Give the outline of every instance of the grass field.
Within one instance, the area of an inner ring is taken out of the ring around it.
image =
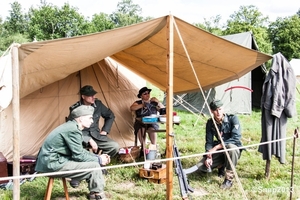
[[[224,180],[217,177],[217,170],[213,171],[212,181],[207,183],[207,178],[205,174],[198,172],[188,175],[189,185],[196,190],[191,195],[193,199],[226,199],[230,200],[235,199],[289,199],[291,179],[291,167],[293,148],[293,139],[287,140],[286,149],[286,164],[281,164],[274,156],[271,162],[270,180],[267,180],[264,175],[266,162],[262,159],[262,155],[257,150],[261,135],[261,115],[260,110],[254,110],[252,115],[238,115],[242,126],[242,141],[244,146],[253,145],[243,152],[236,169],[238,176],[234,182],[233,187],[229,190],[224,191],[219,189],[219,185]],[[148,182],[148,180],[139,177],[139,170],[143,166],[137,164],[144,159],[136,159],[137,165],[128,167],[121,167],[122,163],[118,160],[113,160],[109,166],[114,166],[117,168],[109,169],[109,175],[105,176],[106,182],[106,191],[110,198],[116,200],[139,200],[143,199],[148,200],[161,200],[166,199],[166,184],[156,184]],[[181,156],[191,156],[180,161],[185,169],[196,164],[202,157],[192,155],[204,153],[204,143],[205,135],[204,130],[206,119],[202,116],[198,119],[195,115],[187,112],[177,111],[181,119],[180,125],[175,125],[174,130],[176,143],[180,151]],[[35,178],[32,182],[28,181],[21,185],[21,200],[43,199],[47,181],[46,177]],[[293,199],[300,199],[300,185],[299,144],[296,148],[294,180]],[[69,186],[69,193],[72,199],[87,199],[88,192],[86,183],[82,182],[79,188],[74,189]],[[63,187],[60,181],[56,180],[52,194],[52,199],[64,199]],[[294,130],[299,124],[299,117],[289,118],[287,129],[287,137],[292,137]],[[181,199],[180,191],[177,177],[174,172],[173,181],[173,199]],[[7,200],[12,199],[12,190],[0,190],[0,200]],[[158,133],[160,149],[164,150],[166,143],[166,133]],[[158,96],[162,99],[162,94],[158,91],[153,90],[152,96]],[[198,191],[205,191],[206,195],[200,195]],[[297,111],[300,112],[298,101]],[[239,179],[241,187],[237,184]]]

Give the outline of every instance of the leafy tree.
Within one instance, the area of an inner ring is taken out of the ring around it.
[[[25,36],[19,33],[15,33],[17,34],[8,35],[7,37],[0,37],[0,54],[1,56],[3,52],[13,43],[17,43],[21,44],[24,43],[29,42],[28,38],[24,37]]]
[[[257,7],[251,5],[249,6],[240,6],[240,8],[238,12],[234,12],[234,14],[230,15],[230,19],[228,20],[227,21],[226,29],[224,30],[223,35],[235,34],[238,33],[251,31],[253,34],[255,38],[258,45],[260,51],[263,52],[267,53],[271,53],[271,44],[269,40],[268,33],[267,25],[269,24],[268,17],[264,17],[261,12],[259,12]]]
[[[123,1],[118,3],[117,7],[117,11],[112,13],[110,16],[113,22],[115,23],[116,27],[121,27],[137,23],[143,21],[143,17],[140,16],[142,10],[140,6],[137,4],[133,4],[132,0],[123,0]]]
[[[4,33],[5,35],[6,30],[5,30],[2,17],[0,15],[0,37],[3,37]]]
[[[22,8],[21,4],[16,1],[9,5],[11,5],[11,10],[9,10],[9,15],[6,20],[4,24],[4,28],[11,34],[19,33],[21,34],[25,34],[27,31],[28,24],[24,14],[22,12]]]
[[[221,18],[221,17],[222,16],[218,15],[214,17],[209,18],[211,19],[209,20],[208,21],[205,17],[204,20],[204,24],[199,23],[193,24],[196,26],[207,31],[216,35],[222,35],[222,29],[220,24]]]
[[[90,32],[90,33],[99,32],[106,30],[113,29],[115,27],[114,22],[110,19],[109,15],[104,13],[99,13],[101,14],[94,14],[91,21]]]
[[[29,27],[29,34],[31,39],[44,40],[51,39],[55,39],[59,38],[68,37],[85,34],[89,32],[89,28],[90,24],[86,21],[84,17],[77,12],[77,8],[72,7],[67,3],[64,4],[61,9],[56,6],[51,5],[53,4],[48,4],[44,1],[38,9],[31,7],[29,11],[29,20],[30,18]]]
[[[283,18],[279,18],[274,22],[270,24],[269,29],[269,36],[272,42],[272,48],[274,53],[276,53],[280,52],[289,60],[293,58],[300,58],[300,31],[299,33],[300,27],[300,17],[298,14],[292,15],[294,16]]]
[[[28,25],[27,24],[26,18],[24,14],[22,13],[21,9],[21,5],[17,2],[13,2],[11,5],[11,10],[9,11],[10,15],[6,18],[6,22],[5,20],[4,23],[2,18],[0,18],[0,55],[13,43],[22,43],[29,42],[28,35],[26,34]]]

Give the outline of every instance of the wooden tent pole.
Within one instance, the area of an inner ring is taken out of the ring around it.
[[[294,189],[294,166],[295,152],[296,142],[296,138],[298,138],[299,134],[299,129],[297,129],[299,128],[295,129],[294,134],[293,143],[293,147],[292,162],[291,177],[290,192],[290,200],[292,200],[292,196]]]
[[[174,39],[173,27],[174,19],[172,15],[168,15],[167,32],[167,40],[168,44],[167,59],[167,68],[166,70],[168,74],[167,82],[166,99],[167,99],[166,103],[167,109],[166,108],[167,113],[166,124],[166,157],[168,158],[172,158],[173,156],[173,101],[173,56],[174,56],[173,52],[174,46],[173,41],[174,43]],[[173,198],[173,162],[174,161],[170,160],[166,162],[167,183],[166,181],[167,193],[167,200],[172,200]]]
[[[12,48],[12,85],[13,93],[12,102],[13,124],[13,176],[20,176],[20,133],[19,135],[20,129],[20,105],[19,84],[19,78],[20,76],[19,71],[18,48],[19,44],[14,44]],[[15,200],[19,200],[20,198],[20,183],[19,179],[14,179],[13,182],[13,199]]]

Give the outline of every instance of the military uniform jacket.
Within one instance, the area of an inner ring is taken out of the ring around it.
[[[115,117],[113,112],[103,104],[100,100],[96,99],[94,104],[91,105],[94,107],[93,120],[94,121],[91,125],[90,128],[86,128],[82,131],[83,133],[83,140],[86,145],[91,138],[96,139],[101,136],[98,134],[102,131],[106,131],[108,133],[110,132],[112,124],[113,124]],[[79,101],[73,105],[69,108],[70,112],[71,113],[73,109],[83,104],[83,102]],[[104,122],[103,126],[100,132],[99,123],[100,117],[104,117]],[[70,115],[69,115],[68,119],[72,119]]]
[[[67,161],[86,162],[99,162],[98,156],[86,150],[82,147],[82,140],[83,142],[82,131],[78,127],[78,123],[74,120],[65,123],[61,125],[56,128],[48,135],[41,148],[39,152],[36,164],[35,170],[38,172],[52,172],[60,170],[64,165]]]
[[[241,140],[241,129],[239,121],[237,116],[225,114],[223,119],[222,124],[217,124],[220,133],[225,145],[231,143],[229,144],[234,144],[239,147],[243,146],[242,145]],[[205,150],[208,151],[214,147],[215,146],[221,143],[221,141],[219,138],[218,133],[216,129],[212,119],[211,118],[207,121],[206,128],[206,137]]]

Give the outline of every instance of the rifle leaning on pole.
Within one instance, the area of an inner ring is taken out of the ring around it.
[[[189,198],[189,192],[194,192],[194,189],[189,186],[188,180],[185,172],[183,168],[182,167],[181,160],[179,159],[180,157],[180,155],[177,147],[174,140],[173,149],[175,168],[176,166],[175,171],[178,178],[179,185],[180,187],[182,199],[186,200],[187,199]]]

